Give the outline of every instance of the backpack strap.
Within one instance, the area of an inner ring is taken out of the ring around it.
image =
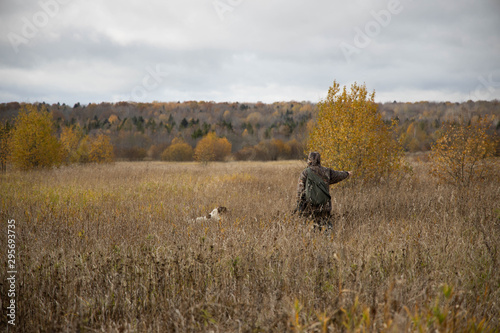
[[[312,169],[309,166],[307,169],[307,173],[308,179],[313,173],[313,177],[316,177],[316,179],[320,179],[323,182],[328,186],[329,185],[328,182],[327,182],[322,178],[324,177],[322,177]]]
[[[328,199],[328,200],[332,200],[328,189],[329,185],[322,177],[309,167],[307,169],[307,178],[309,178],[315,185]],[[307,179],[306,182],[307,184]]]

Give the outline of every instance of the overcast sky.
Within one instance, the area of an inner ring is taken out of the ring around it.
[[[308,0],[139,0],[135,1],[53,0],[0,0],[0,102],[17,101],[21,102],[76,103],[128,101],[173,101],[200,100],[222,102],[320,101],[325,98],[334,79],[342,85],[365,83],[369,91],[376,90],[376,101],[460,101],[500,99],[500,0]]]

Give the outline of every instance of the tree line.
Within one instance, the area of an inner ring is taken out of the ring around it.
[[[18,114],[12,126],[7,122],[0,122],[0,170],[5,171],[9,162],[15,169],[26,170],[56,166],[64,164],[93,162],[98,163],[113,162],[113,148],[108,136],[101,133],[85,134],[82,130],[75,126],[63,128],[59,136],[56,135],[52,114],[43,106],[25,105]]]
[[[82,162],[88,161],[89,139],[100,135],[109,139],[115,158],[121,160],[193,160],[201,154],[195,154],[196,147],[203,139],[209,136],[227,140],[231,150],[221,159],[253,160],[303,159],[309,131],[317,122],[318,104],[308,102],[244,103],[188,102],[167,102],[137,103],[127,102],[91,104],[85,105],[78,103],[72,106],[58,103],[50,105],[45,103],[26,104],[17,102],[0,104],[0,121],[5,131],[13,127],[21,109],[28,107],[45,108],[50,114],[56,137],[61,138],[61,143],[69,142],[71,160]],[[490,130],[500,132],[500,105],[498,101],[469,101],[464,103],[436,102],[402,103],[396,102],[375,104],[382,120],[387,124],[393,124],[394,134],[401,144],[404,151],[414,152],[430,150],[432,144],[438,140],[446,123],[460,122],[464,117],[468,119],[492,116]]]

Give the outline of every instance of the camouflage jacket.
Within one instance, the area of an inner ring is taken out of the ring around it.
[[[337,171],[320,165],[319,153],[316,157],[312,152],[309,157],[308,164],[308,168],[312,168],[310,169],[317,174],[329,185],[337,183],[345,179],[349,176],[348,172],[344,171]],[[302,171],[299,177],[297,189],[297,206],[305,203],[305,186],[307,178],[307,169]],[[330,213],[332,206],[330,200],[326,205],[318,207],[307,207],[311,212],[324,213]]]

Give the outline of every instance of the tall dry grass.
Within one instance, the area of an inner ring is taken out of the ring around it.
[[[348,184],[332,187],[335,226],[328,234],[314,231],[311,224],[292,215],[297,178],[305,164],[301,162],[277,162],[273,163],[224,163],[205,166],[187,163],[117,163],[113,165],[74,166],[51,170],[25,173],[11,172],[1,176],[1,244],[6,244],[7,219],[15,219],[17,225],[18,305],[15,331],[21,332],[97,331],[116,332],[270,332],[441,331],[498,331],[500,310],[499,246],[500,242],[500,183],[496,180],[463,190],[437,184],[429,175],[426,163],[413,163],[414,175],[400,182],[371,187]],[[190,219],[204,215],[217,206],[226,206],[231,213],[221,222],[189,223]],[[2,313],[6,314],[6,277],[4,268],[1,274]],[[6,263],[6,247],[0,250],[2,264]],[[7,327],[2,314],[3,331]]]

